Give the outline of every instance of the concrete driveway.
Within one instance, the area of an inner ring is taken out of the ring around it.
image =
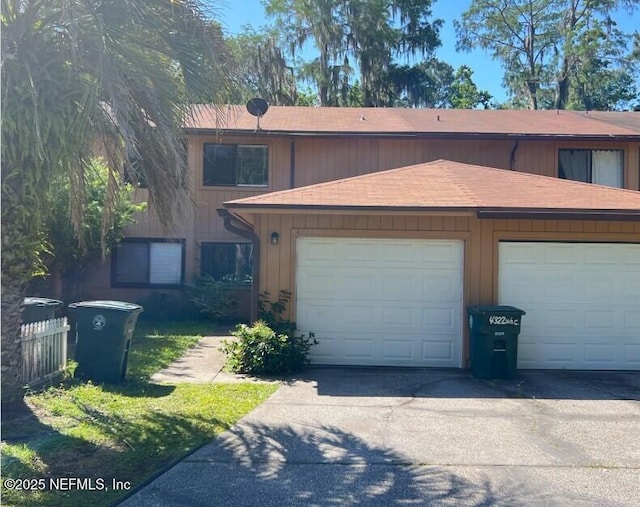
[[[640,373],[615,373],[521,372],[517,380],[477,380],[465,372],[412,369],[312,369],[301,378],[283,385],[270,399],[213,442],[197,451],[126,500],[124,506],[233,506],[444,505],[459,506],[640,505]]]

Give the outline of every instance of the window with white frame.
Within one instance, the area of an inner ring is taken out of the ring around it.
[[[232,283],[246,284],[250,284],[252,280],[252,267],[253,245],[248,243],[203,242],[201,245],[201,256],[200,260],[201,268],[201,275],[211,277],[217,281]]]
[[[565,179],[621,188],[623,187],[623,150],[601,150],[579,149],[560,149],[558,153],[559,171],[559,177]]]
[[[212,144],[204,144],[203,163],[203,186],[268,186],[268,146],[258,145]]]
[[[114,249],[112,259],[112,285],[118,287],[177,287],[183,284],[184,260],[184,241],[176,240],[134,239],[126,238]]]

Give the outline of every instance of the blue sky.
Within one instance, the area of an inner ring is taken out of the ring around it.
[[[474,71],[473,79],[480,89],[489,91],[499,103],[507,99],[506,94],[501,85],[503,72],[499,63],[492,60],[489,54],[480,50],[469,53],[458,53],[455,49],[456,40],[453,20],[459,18],[462,12],[468,8],[471,0],[436,0],[433,6],[434,19],[444,19],[444,24],[440,34],[442,45],[437,51],[436,56],[456,68],[464,64],[470,66]],[[261,0],[216,0],[216,18],[220,21],[227,32],[232,34],[240,31],[241,27],[248,24],[257,29],[262,25],[269,24],[270,20],[266,17]],[[619,27],[626,31],[632,31],[640,27],[640,16],[637,11],[632,17],[625,13],[616,17],[619,22]]]

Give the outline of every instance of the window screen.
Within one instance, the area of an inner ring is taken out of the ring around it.
[[[183,266],[184,246],[183,242],[167,241],[157,241],[146,239],[135,240],[127,239],[117,246],[113,253],[112,262],[112,285],[117,286],[134,286],[138,287],[151,286],[180,286],[183,282]]]

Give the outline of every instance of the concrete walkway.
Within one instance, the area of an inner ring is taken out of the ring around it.
[[[240,375],[222,371],[225,361],[225,356],[221,350],[222,340],[233,340],[233,336],[226,335],[204,336],[197,345],[191,349],[181,358],[168,367],[158,372],[151,377],[152,382],[169,384],[184,383],[211,383],[215,382],[228,383],[255,381],[253,382],[264,381],[247,375]]]

